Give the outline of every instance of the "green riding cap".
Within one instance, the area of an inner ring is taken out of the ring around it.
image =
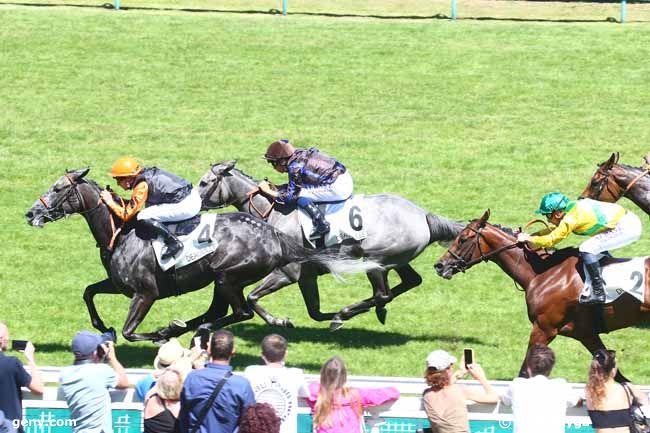
[[[534,212],[541,214],[546,215],[550,214],[555,211],[559,210],[563,210],[568,206],[569,200],[566,196],[559,192],[552,192],[545,195],[542,199],[539,208]]]

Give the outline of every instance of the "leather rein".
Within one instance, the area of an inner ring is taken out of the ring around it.
[[[222,201],[222,204],[208,207],[204,205],[204,208],[209,209],[220,209],[231,205],[235,205],[238,208],[244,209],[246,205],[246,201],[248,201],[248,213],[252,215],[256,214],[265,221],[267,220],[275,205],[275,201],[271,201],[269,208],[265,211],[262,211],[253,203],[253,197],[259,194],[264,194],[258,186],[250,191],[246,192],[245,198],[240,201],[234,201],[230,202],[226,201]],[[206,197],[211,197],[215,192],[219,186],[220,182],[216,180],[213,183],[204,195]],[[234,195],[231,190],[229,195]],[[217,173],[212,172],[217,176]]]
[[[646,168],[630,182],[617,199],[625,196],[637,182],[650,173],[650,168]],[[611,174],[611,167],[605,171],[598,170],[604,177],[600,184],[598,189],[598,193],[595,199],[599,199],[605,187],[605,186],[609,185],[609,177]],[[612,194],[613,198],[617,195]]]
[[[483,253],[480,243],[480,238],[483,236],[481,232],[484,227],[484,225],[478,229],[467,227],[478,235],[474,237],[475,241],[475,248],[479,250],[480,257],[468,261],[463,257],[450,250],[448,250],[451,256],[459,262],[452,265],[462,272],[463,272],[474,265],[478,263],[487,261],[491,258],[501,253],[501,252],[520,246],[519,242],[515,242],[493,250],[487,253]]]

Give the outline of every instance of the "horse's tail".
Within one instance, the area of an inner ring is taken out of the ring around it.
[[[429,243],[438,242],[440,245],[448,247],[451,241],[453,241],[463,229],[465,225],[458,221],[454,221],[434,214],[428,213],[426,216],[426,220],[429,227],[430,235]]]
[[[383,268],[378,262],[364,258],[365,259],[351,257],[333,249],[312,249],[304,247],[285,235],[280,233],[280,240],[285,259],[290,263],[312,263],[324,267],[334,276],[340,280],[343,280],[343,274],[362,273]]]

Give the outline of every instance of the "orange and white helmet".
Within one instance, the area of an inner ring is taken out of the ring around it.
[[[136,159],[132,157],[121,157],[115,161],[109,174],[113,178],[123,177],[134,176],[141,172],[142,168]]]

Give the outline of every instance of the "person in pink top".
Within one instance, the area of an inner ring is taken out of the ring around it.
[[[309,385],[308,403],[311,407],[315,429],[314,433],[360,433],[363,413],[363,408],[381,405],[398,399],[400,395],[398,390],[393,387],[389,387],[373,389],[365,389],[346,386],[347,374],[345,364],[341,358],[334,356],[323,365],[320,372],[320,383],[313,383]]]

